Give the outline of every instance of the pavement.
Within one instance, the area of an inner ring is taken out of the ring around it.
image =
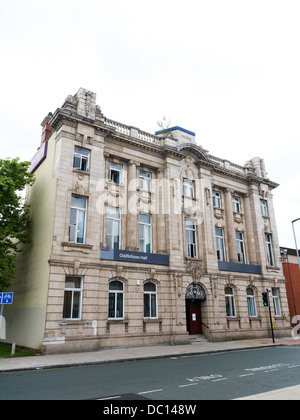
[[[278,346],[300,346],[300,339],[296,340],[290,337],[275,339],[275,345],[270,338],[229,341],[223,342],[195,341],[191,344],[177,345],[164,345],[133,347],[127,347],[108,349],[101,349],[96,351],[75,353],[43,355],[20,357],[4,358],[0,358],[0,373],[4,373],[20,371],[67,367],[119,362],[171,357],[177,357],[185,355],[192,355],[241,350]],[[300,384],[299,386],[286,388],[279,390],[247,397],[240,399],[273,399],[277,400],[284,399],[292,400],[290,399],[300,400]]]

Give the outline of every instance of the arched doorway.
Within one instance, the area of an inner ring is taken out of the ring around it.
[[[187,330],[191,335],[198,334],[202,334],[202,328],[201,307],[201,303],[206,300],[206,294],[202,286],[196,284],[192,284],[187,288],[186,293],[186,316]]]

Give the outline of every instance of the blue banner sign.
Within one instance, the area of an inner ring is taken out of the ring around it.
[[[0,304],[12,304],[13,302],[13,292],[4,292],[0,293]]]
[[[128,262],[140,263],[151,264],[164,265],[169,266],[169,256],[164,254],[160,254],[146,253],[134,251],[122,250],[117,250],[106,248],[100,248],[100,259],[105,260],[110,260]]]

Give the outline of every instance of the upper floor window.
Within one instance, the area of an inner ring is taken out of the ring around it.
[[[140,169],[139,174],[139,184],[140,190],[142,190],[150,192],[151,190],[151,173],[142,171]]]
[[[151,215],[149,214],[144,214],[140,213],[139,216],[139,250],[142,252],[151,253],[152,249],[152,242],[151,221]]]
[[[78,169],[84,171],[89,171],[90,152],[87,150],[77,147],[75,147],[73,161],[73,167],[74,169]]]
[[[86,214],[87,200],[88,199],[72,195],[71,202],[70,216],[69,229],[69,241],[72,242],[82,244],[85,242],[85,234]]]
[[[187,252],[187,256],[191,258],[197,258],[197,245],[196,230],[196,226],[195,221],[190,219],[186,219],[185,224],[186,242]]]
[[[119,164],[109,163],[109,180],[117,184],[121,184],[122,180],[122,165]]]
[[[63,319],[70,319],[77,320],[81,318],[81,312],[82,290],[82,277],[75,277],[67,276],[65,282],[64,294],[63,313]]]
[[[232,197],[233,207],[233,211],[237,213],[240,213],[241,211],[241,207],[240,198],[235,196]]]
[[[217,257],[218,261],[224,261],[226,260],[225,255],[224,233],[224,230],[221,228],[215,227],[216,245],[217,253]]]
[[[246,263],[245,251],[244,240],[243,232],[236,231],[236,241],[237,247],[238,261],[241,263]]]
[[[121,213],[119,208],[109,207],[107,209],[107,230],[106,237],[107,247],[111,249],[120,249],[121,227]]]
[[[262,199],[260,201],[260,205],[262,217],[263,216],[269,217],[268,216],[267,201]]]
[[[272,247],[272,235],[268,233],[265,233],[265,238],[267,253],[267,261],[269,266],[274,266],[273,245]]]
[[[187,179],[183,179],[183,194],[184,196],[194,198],[194,182],[192,181]]]
[[[213,203],[213,207],[220,208],[221,208],[221,196],[220,192],[216,191],[212,191],[212,197]]]

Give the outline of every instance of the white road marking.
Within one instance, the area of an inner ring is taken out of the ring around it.
[[[194,383],[190,384],[187,384],[178,386],[181,388],[182,387],[186,387],[191,386],[198,385],[198,383]]]
[[[155,392],[159,392],[163,390],[164,389],[157,389],[155,390],[151,390],[137,393],[140,394],[138,395],[151,393]]]
[[[212,380],[212,382],[223,381],[229,379],[227,378],[220,378],[222,379],[218,379]]]

